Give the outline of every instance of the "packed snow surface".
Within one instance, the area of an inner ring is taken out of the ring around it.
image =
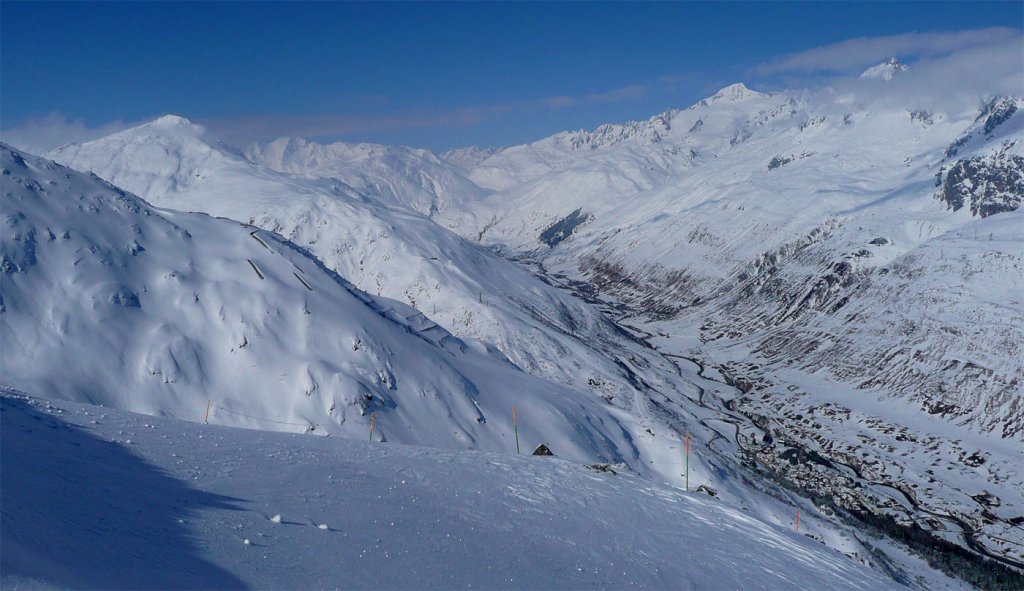
[[[4,587],[231,589],[400,588],[615,589],[894,589],[898,585],[793,530],[764,523],[718,501],[640,479],[551,458],[460,452],[203,425],[66,402],[51,402],[7,392],[0,397],[4,513],[0,557]]]

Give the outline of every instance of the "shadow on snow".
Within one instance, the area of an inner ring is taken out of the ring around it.
[[[243,581],[203,558],[185,523],[205,507],[241,510],[235,499],[194,489],[129,451],[125,446],[99,438],[37,408],[24,399],[0,396],[0,549],[0,571],[5,576],[67,588],[88,589],[157,589],[244,588]]]

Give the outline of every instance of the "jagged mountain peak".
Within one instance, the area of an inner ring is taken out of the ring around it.
[[[178,115],[169,113],[155,119],[142,126],[169,127],[197,125],[185,117]]]
[[[765,96],[764,94],[751,90],[743,83],[739,82],[726,86],[707,99],[709,102],[724,101],[735,102],[753,98],[759,98]]]
[[[357,143],[340,141],[329,143],[321,143],[294,136],[284,136],[276,139],[262,146],[254,145],[247,152],[261,156],[263,160],[302,153],[322,159],[334,159],[338,158],[362,160],[369,158],[377,158],[395,154],[408,155],[421,159],[433,162],[438,161],[436,155],[429,150],[398,145],[391,145],[361,142]]]
[[[878,79],[887,82],[900,73],[909,70],[911,67],[899,61],[894,57],[867,69],[859,77],[863,79]]]
[[[223,150],[227,147],[209,135],[206,128],[184,117],[173,114],[167,114],[150,121],[88,142],[68,144],[52,151],[47,155],[59,161],[71,154],[77,153],[84,146],[90,146],[93,150],[98,146],[111,146],[127,144],[157,144],[178,149],[201,146],[205,149],[214,149]]]

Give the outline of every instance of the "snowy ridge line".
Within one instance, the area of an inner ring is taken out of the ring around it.
[[[349,281],[334,270],[328,267],[318,258],[308,250],[291,241],[286,240],[278,234],[267,234],[269,238],[279,245],[300,255],[333,279],[343,289],[366,305],[382,318],[399,326],[408,333],[432,345],[438,345],[450,355],[456,354],[450,346],[463,353],[467,348],[463,340],[450,333],[447,329],[434,322],[422,312],[394,301],[388,301],[388,305],[384,305],[384,300],[376,298]],[[412,324],[418,319],[422,319],[422,326],[417,327]],[[307,283],[299,278],[309,290],[314,291]],[[408,308],[406,312],[400,311],[399,306]],[[441,333],[435,339],[433,333]],[[407,315],[408,310],[413,313]]]
[[[635,445],[633,418],[582,393],[524,372],[484,343],[464,344],[408,305],[362,292],[303,248],[276,234],[259,234],[272,250],[253,244],[252,228],[202,214],[158,209],[93,177],[0,144],[4,173],[0,238],[0,275],[3,381],[22,390],[43,392],[51,399],[84,399],[146,414],[185,416],[199,424],[214,392],[224,412],[214,412],[215,422],[241,428],[301,432],[306,424],[336,436],[365,438],[368,410],[377,410],[377,425],[393,442],[454,449],[508,450],[507,429],[485,418],[503,414],[514,400],[526,421],[520,435],[532,444],[542,439],[565,459],[579,461],[631,461],[642,474],[646,450]],[[240,270],[247,258],[258,266],[265,280]],[[297,269],[315,293],[286,277]]]
[[[274,420],[247,414],[225,408],[225,407],[214,405],[211,407],[226,412],[240,416],[252,419],[271,423],[285,425],[307,427],[305,428],[320,426],[313,423],[296,423]]]
[[[381,182],[379,186],[399,192],[396,199],[378,200],[376,190],[354,189],[364,183],[322,178],[303,178],[258,165],[215,142],[201,128],[177,117],[168,117],[107,138],[61,150],[59,160],[80,170],[92,171],[160,207],[181,211],[198,211],[242,223],[247,234],[261,227],[257,236],[273,247],[267,233],[276,232],[304,248],[361,290],[406,304],[397,308],[410,317],[409,305],[427,313],[431,321],[447,329],[456,338],[491,343],[524,372],[587,391],[591,377],[610,392],[632,389],[606,354],[610,348],[622,345],[620,337],[602,322],[598,314],[525,274],[521,269],[455,234],[426,216],[435,204],[437,212],[449,208],[447,199],[426,199],[416,215],[400,205],[415,194],[422,178],[397,155],[400,170],[378,176],[367,188],[378,187],[376,180],[386,181],[411,172],[417,179],[411,184]],[[601,347],[570,341],[551,326],[591,327]],[[507,298],[512,293],[546,313],[540,321]],[[471,181],[446,176],[459,185],[452,198],[475,194]],[[372,151],[354,160],[372,166],[383,164]],[[422,328],[425,323],[413,318],[412,326]],[[448,166],[438,160],[429,166],[437,168]],[[444,344],[457,353],[454,341]],[[267,271],[262,259],[253,257]],[[429,188],[441,187],[430,181]]]

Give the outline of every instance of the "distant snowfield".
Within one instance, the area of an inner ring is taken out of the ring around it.
[[[5,588],[255,588],[278,589],[348,588],[671,589],[893,589],[899,585],[794,531],[767,525],[715,500],[626,475],[601,472],[556,458],[518,457],[481,452],[448,452],[418,447],[227,428],[145,416],[90,405],[39,400],[7,391],[0,398],[3,489],[1,581]]]

